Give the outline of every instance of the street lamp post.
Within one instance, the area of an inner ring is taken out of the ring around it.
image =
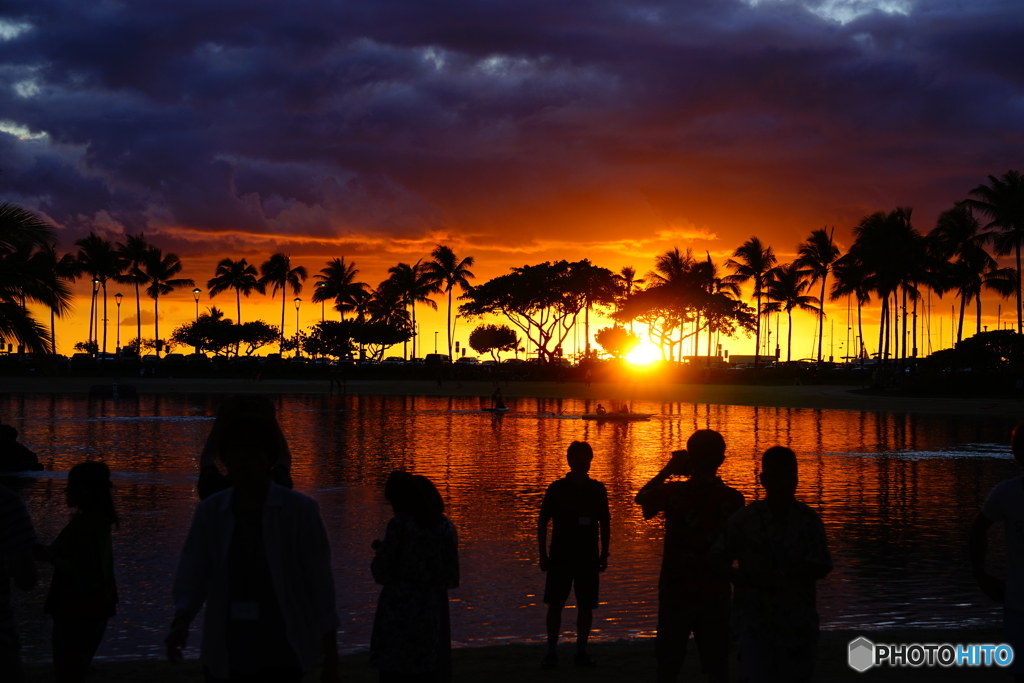
[[[437,354],[437,347],[438,331],[435,331],[434,334],[435,338],[434,343],[434,353]]]
[[[327,282],[319,282],[316,286],[320,290],[320,295],[322,307],[321,320],[322,324],[325,320],[325,300],[322,295],[322,288],[326,286]]]
[[[95,321],[96,317],[96,303],[100,280],[94,278],[92,281],[93,286],[91,310],[90,311],[90,324],[89,341],[90,343],[97,339],[98,339],[98,326]]]
[[[120,326],[121,324],[120,307],[123,296],[121,293],[116,293],[114,296],[117,309],[117,319],[116,344],[116,354],[120,355],[121,350],[120,347]]]
[[[298,297],[295,297],[294,301],[296,313],[296,329],[295,338],[296,346],[295,357],[300,357],[300,351],[299,344],[300,340],[299,335],[299,310],[302,299]]]
[[[196,322],[198,322],[199,312],[199,302],[202,291],[199,287],[192,289],[193,296],[194,296],[196,312],[195,317]]]

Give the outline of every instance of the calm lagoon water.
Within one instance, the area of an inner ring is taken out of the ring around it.
[[[613,515],[612,561],[602,580],[602,606],[595,615],[595,638],[647,637],[654,634],[662,532],[660,519],[645,521],[631,498],[694,429],[711,427],[724,433],[729,448],[721,476],[752,500],[764,495],[756,484],[758,455],[771,445],[790,445],[800,456],[800,498],[818,510],[826,524],[836,569],[819,588],[819,607],[824,628],[944,627],[965,628],[999,623],[1001,613],[973,586],[966,549],[966,531],[992,485],[1019,472],[1004,443],[1012,423],[1004,419],[646,402],[632,402],[632,410],[656,414],[648,423],[598,424],[573,418],[596,407],[584,400],[510,399],[513,412],[499,419],[476,411],[478,400],[464,398],[293,395],[274,398],[293,453],[295,487],[318,500],[331,538],[341,623],[340,644],[346,652],[367,647],[378,588],[369,576],[370,542],[381,535],[391,512],[380,491],[389,472],[399,467],[428,476],[438,485],[460,534],[462,586],[451,593],[454,640],[467,645],[540,640],[543,632],[542,577],[536,562],[535,519],[545,486],[565,473],[564,449],[574,438],[590,441],[597,454],[591,474],[608,485]],[[114,538],[121,603],[98,656],[135,658],[158,656],[171,613],[170,588],[178,554],[197,500],[194,489],[197,460],[220,399],[206,395],[109,400],[68,397],[0,395],[0,420],[16,425],[24,443],[37,452],[48,470],[20,484],[42,542],[50,542],[68,520],[63,493],[67,469],[88,456],[102,456],[113,471],[122,523]],[[17,600],[27,660],[49,659],[48,622],[40,612],[46,585]],[[1001,538],[994,534],[995,570],[999,570]]]

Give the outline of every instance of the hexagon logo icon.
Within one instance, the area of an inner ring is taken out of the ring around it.
[[[859,672],[863,672],[872,667],[874,663],[874,644],[862,636],[849,643],[848,658],[849,667]]]

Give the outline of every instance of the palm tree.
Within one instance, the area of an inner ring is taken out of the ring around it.
[[[620,304],[627,299],[632,294],[635,287],[645,284],[646,280],[636,278],[636,270],[631,266],[625,266],[614,277],[619,286],[621,291],[620,298]],[[630,323],[630,334],[634,332],[633,326],[634,322],[631,318]]]
[[[406,305],[411,306],[412,347],[412,357],[416,358],[416,343],[417,339],[415,306],[417,302],[425,304],[435,310],[437,309],[437,304],[429,295],[439,293],[440,289],[437,283],[426,270],[420,260],[413,265],[401,262],[389,269],[390,280],[400,293]]]
[[[235,261],[229,258],[224,258],[217,264],[214,277],[207,281],[207,287],[211,298],[229,289],[234,289],[236,293],[236,299],[237,315],[236,324],[242,324],[240,308],[240,297],[243,293],[247,299],[254,290],[265,294],[265,290],[260,284],[256,277],[258,272],[255,266],[248,263],[245,258]]]
[[[788,316],[787,363],[792,361],[792,312],[795,307],[805,311],[820,314],[819,309],[814,305],[820,303],[819,298],[804,293],[812,286],[809,270],[801,269],[795,262],[777,267],[773,271],[773,275],[765,291],[765,295],[770,301],[765,307],[766,312],[775,312],[786,311]]]
[[[468,269],[474,265],[474,258],[470,256],[459,260],[451,248],[445,245],[438,245],[431,253],[432,261],[424,263],[427,272],[440,289],[448,294],[447,325],[448,355],[452,358],[452,352],[454,329],[451,317],[452,301],[452,290],[457,284],[463,292],[470,287],[468,280],[476,276]]]
[[[722,295],[730,299],[740,299],[741,291],[739,285],[719,276],[718,266],[712,260],[710,253],[706,251],[706,261],[694,263],[693,273],[697,280],[698,286],[706,292],[713,295]],[[714,332],[718,331],[715,317],[708,312],[708,347],[707,354],[710,363],[712,347],[712,339]]]
[[[161,347],[158,327],[159,323],[158,303],[160,295],[170,294],[177,289],[195,286],[194,280],[187,278],[174,278],[184,268],[177,254],[171,253],[163,254],[162,250],[156,247],[150,247],[147,257],[143,265],[149,284],[146,290],[147,295],[154,299],[154,325],[156,348],[156,355],[159,356]]]
[[[296,296],[302,291],[302,284],[307,278],[307,272],[304,266],[291,267],[289,255],[277,252],[261,265],[260,269],[262,277],[258,281],[258,285],[265,291],[268,285],[272,286],[272,297],[280,290],[282,294],[281,351],[283,353],[286,301],[286,291],[289,286]]]
[[[55,244],[51,243],[40,249],[40,257],[44,263],[47,270],[51,271],[57,281],[67,283],[75,281],[80,273],[80,265],[75,255],[71,253],[58,254]],[[55,339],[55,317],[63,312],[65,308],[58,306],[50,306],[50,331],[51,353],[56,354]]]
[[[871,302],[870,294],[875,288],[871,273],[853,257],[848,254],[839,258],[833,265],[834,282],[830,295],[830,300],[834,301],[844,296],[855,296],[857,304],[857,336],[858,342],[857,356],[862,364],[867,351],[863,333],[862,308]]]
[[[996,232],[991,237],[997,255],[1015,254],[1017,279],[1016,290],[1016,300],[1018,333],[1024,333],[1024,314],[1022,314],[1021,271],[1021,246],[1024,242],[1024,179],[1018,171],[1009,170],[1000,178],[988,175],[989,185],[980,184],[969,192],[977,199],[969,199],[965,202],[972,208],[979,210],[991,220],[984,228],[995,228]]]
[[[734,252],[732,259],[727,260],[725,265],[733,270],[733,275],[726,277],[725,281],[730,283],[741,284],[751,281],[753,285],[752,295],[756,301],[757,309],[755,335],[755,372],[759,365],[760,344],[761,334],[762,300],[766,287],[771,281],[773,268],[777,265],[777,259],[771,247],[763,245],[759,238],[755,236],[749,239]]]
[[[54,233],[51,227],[29,211],[8,203],[0,203],[0,340],[25,346],[34,353],[44,355],[54,351],[53,336],[28,312],[27,301],[42,303],[60,316],[70,309],[71,293],[66,280],[57,276],[56,271],[51,265],[47,250],[52,250]]]
[[[103,336],[102,351],[106,354],[107,346],[107,281],[120,275],[125,270],[125,264],[118,254],[111,242],[100,237],[91,232],[87,237],[78,240],[74,243],[79,249],[77,256],[81,271],[92,276],[94,283],[98,281],[103,294]]]
[[[821,284],[817,358],[818,365],[822,364],[823,325],[825,316],[824,305],[827,277],[832,270],[833,265],[840,256],[840,252],[833,242],[834,228],[828,232],[824,229],[812,231],[810,237],[798,247],[798,257],[795,263],[797,267],[808,269],[811,279],[810,283],[813,287],[820,279]]]
[[[116,243],[116,250],[125,267],[124,272],[114,279],[120,284],[129,284],[134,286],[136,299],[137,339],[141,345],[142,338],[141,325],[141,303],[140,290],[141,286],[149,284],[150,281],[145,269],[145,264],[149,254],[150,246],[142,233],[135,235],[127,235],[124,243]]]
[[[346,263],[344,257],[333,259],[327,262],[327,266],[313,276],[319,281],[312,298],[315,303],[331,300],[335,301],[335,310],[339,310],[343,322],[345,311],[354,310],[359,294],[368,291],[368,285],[363,282],[356,282],[355,277],[359,272],[354,263]]]

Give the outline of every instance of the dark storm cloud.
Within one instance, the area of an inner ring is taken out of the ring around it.
[[[985,176],[1020,162],[1024,78],[1024,12],[1013,2],[767,1],[755,4],[725,0],[667,3],[452,2],[284,3],[273,1],[80,3],[34,0],[5,4],[6,29],[0,28],[0,119],[9,122],[0,137],[0,198],[22,201],[79,231],[102,215],[128,229],[182,227],[206,233],[240,231],[292,239],[379,233],[403,240],[451,229],[508,246],[553,237],[552,225],[574,231],[567,204],[605,202],[627,212],[644,203],[656,215],[673,215],[673,200],[688,205],[689,220],[706,220],[713,207],[696,207],[698,197],[739,185],[738,197],[769,206],[780,193],[798,201],[852,205],[891,198],[875,184],[895,186],[911,198],[946,192],[934,201],[950,202]]]

